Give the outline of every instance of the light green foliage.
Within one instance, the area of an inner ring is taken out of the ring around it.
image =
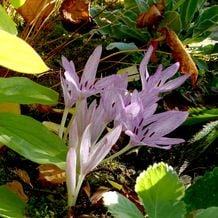
[[[3,30],[8,32],[9,33],[16,35],[17,33],[16,25],[12,19],[8,15],[4,9],[1,5],[0,3],[0,30]],[[2,50],[1,51],[2,53]]]
[[[184,217],[185,211],[185,206],[183,202],[179,201],[183,196],[185,191],[184,185],[180,182],[178,177],[175,171],[169,166],[165,163],[161,162],[150,167],[145,171],[141,173],[137,179],[135,189],[140,198],[144,205],[145,210],[150,218],[180,218]]]
[[[157,28],[168,27],[175,31],[179,36],[185,44],[202,41],[209,36],[217,25],[218,19],[218,11],[217,6],[212,6],[207,8],[203,10],[206,0],[197,0],[199,1],[188,0],[184,1],[184,0],[177,1],[173,0],[166,0],[165,3],[165,11],[163,15],[163,19]],[[158,1],[151,0],[147,1],[143,0],[124,0],[124,7],[116,10],[110,11],[105,11],[95,18],[96,22],[100,27],[99,32],[105,35],[106,34],[118,39],[136,40],[142,42],[146,42],[153,38],[158,37],[159,34],[152,31],[155,36],[151,36],[151,35],[146,27],[140,29],[136,27],[136,21],[137,17],[140,13],[145,12],[153,5]],[[92,7],[91,12],[92,16],[96,16],[102,9],[97,7]]]
[[[135,204],[134,204],[128,199],[122,195],[116,192],[107,192],[103,194],[103,198],[105,206],[107,206],[110,213],[111,212],[115,218],[120,218],[142,218],[144,217]]]
[[[193,125],[202,122],[209,121],[213,119],[217,119],[218,117],[218,108],[208,109],[204,107],[198,107],[196,108],[188,108],[189,116],[186,121],[185,121],[183,125]]]
[[[16,8],[18,8],[22,6],[25,2],[27,0],[9,0],[12,5]]]
[[[218,212],[218,207],[209,207],[209,208],[202,210],[200,212],[199,211],[195,217],[196,218],[217,218]]]
[[[24,208],[26,207],[26,203],[18,197],[18,195],[11,191],[5,186],[0,186],[0,213],[1,217],[6,218],[24,218]]]
[[[210,145],[218,136],[218,121],[215,121],[208,123],[205,125],[204,126],[198,133],[194,135],[192,139],[191,138],[190,143],[194,143],[199,141],[202,140],[206,140]]]
[[[4,144],[24,157],[34,162],[41,164],[47,164],[49,163],[54,164],[63,169],[65,168],[65,163],[67,148],[64,143],[59,137],[48,130],[44,125],[30,117],[22,115],[17,115],[10,113],[0,113],[0,142]]]
[[[218,188],[217,184],[218,178],[218,167],[217,167],[211,172],[207,172],[204,176],[199,178],[186,192],[184,199],[185,203],[187,204],[187,208],[189,212],[193,210],[201,209],[205,209],[209,207],[218,206]]]
[[[18,72],[26,73],[31,74],[38,74],[44,72],[48,70],[48,68],[45,64],[41,58],[30,45],[28,45],[25,41],[18,37],[2,30],[0,30],[0,65],[2,66]]]
[[[141,173],[137,179],[135,189],[139,197],[144,206],[146,212],[149,218],[184,218],[186,213],[185,205],[181,198],[183,197],[185,190],[184,185],[180,182],[178,177],[175,171],[169,166],[165,163],[161,162],[150,167],[145,171]],[[137,217],[141,217],[141,214],[135,205],[134,207],[132,202],[126,199],[121,195],[114,192],[110,192],[105,194],[104,195],[104,203],[108,208],[114,217],[118,218],[127,217],[132,218]]]
[[[21,77],[13,77],[9,78],[0,78],[0,102],[11,102],[23,104],[35,104],[33,103],[52,105],[57,104],[58,100],[58,93],[49,88],[43,86],[34,82],[27,78]]]

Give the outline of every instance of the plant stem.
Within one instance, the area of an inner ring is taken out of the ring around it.
[[[68,113],[69,113],[69,108],[65,107],[64,110],[62,117],[61,123],[59,131],[59,137],[62,139],[64,131],[66,121]]]
[[[115,158],[121,155],[131,149],[133,147],[129,144],[127,145],[122,149],[109,157],[103,160],[101,163],[103,163],[107,161],[110,161]]]

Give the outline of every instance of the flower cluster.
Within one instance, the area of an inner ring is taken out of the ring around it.
[[[160,93],[171,91],[181,85],[189,76],[184,75],[174,79],[169,79],[175,75],[179,67],[179,62],[165,69],[160,65],[155,73],[150,76],[147,68],[153,49],[151,45],[140,64],[139,71],[142,84],[142,91],[135,90],[131,92],[127,91],[128,79],[127,74],[119,75],[113,75],[96,80],[96,74],[102,50],[102,46],[98,46],[89,58],[86,64],[81,78],[79,78],[76,72],[75,67],[72,61],[69,62],[65,57],[62,57],[62,63],[66,73],[60,77],[64,95],[65,109],[68,112],[71,107],[75,105],[76,111],[69,125],[67,133],[69,133],[69,151],[67,157],[67,182],[69,206],[75,205],[79,190],[86,175],[96,167],[107,155],[118,139],[122,131],[130,137],[129,144],[121,151],[109,158],[115,157],[134,146],[146,145],[147,146],[168,149],[175,144],[182,143],[183,139],[173,138],[165,137],[185,121],[188,115],[188,112],[174,111],[168,111],[154,114],[157,108],[157,103],[160,98]],[[95,100],[88,106],[87,102],[87,98],[98,93],[100,98],[98,105]],[[103,132],[107,126],[112,121],[115,127],[102,137]],[[62,125],[66,122],[63,120]]]

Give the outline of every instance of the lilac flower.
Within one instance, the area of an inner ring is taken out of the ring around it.
[[[136,119],[129,120],[125,122],[126,129],[125,133],[130,136],[130,143],[132,146],[141,145],[148,145],[146,146],[161,148],[166,149],[170,149],[172,145],[177,144],[184,142],[184,140],[182,139],[164,137],[168,134],[174,130],[184,122],[188,115],[188,113],[186,112],[174,111],[168,111],[163,113],[155,114],[146,117],[142,116],[137,117],[137,121]],[[139,114],[142,115],[143,113]]]
[[[70,108],[78,99],[82,99],[88,97],[97,93],[98,91],[94,86],[96,80],[95,80],[97,69],[99,63],[102,50],[102,46],[97,46],[91,56],[89,58],[84,68],[83,74],[82,74],[81,78],[79,78],[76,72],[74,64],[71,60],[70,62],[64,57],[62,57],[62,63],[65,70],[64,74],[65,78],[61,75],[61,82],[64,94],[65,106]]]
[[[172,65],[164,70],[162,70],[163,66],[161,64],[158,68],[154,75],[150,76],[148,72],[147,66],[154,48],[150,46],[147,51],[147,52],[144,57],[140,64],[139,70],[142,83],[142,90],[146,92],[147,93],[156,93],[158,94],[162,92],[167,92],[172,90],[180,86],[190,75],[184,75],[172,80],[168,81],[169,79],[175,75],[179,68],[179,64],[178,62]]]
[[[86,175],[96,167],[105,157],[109,152],[118,139],[121,133],[122,127],[118,126],[105,135],[97,144],[93,145],[92,146],[91,139],[91,130],[90,132],[91,125],[89,125],[84,132],[81,142],[80,155],[80,169],[82,174]]]

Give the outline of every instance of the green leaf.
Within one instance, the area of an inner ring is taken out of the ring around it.
[[[136,9],[140,12],[142,12],[146,10],[146,1],[144,0],[125,0],[124,3],[124,5],[125,9],[129,9],[134,10]]]
[[[4,144],[21,155],[30,160],[37,163],[42,164],[54,164],[63,169],[65,168],[65,163],[67,148],[63,142],[59,137],[48,130],[44,125],[30,117],[22,115],[18,115],[10,113],[0,113],[0,142]]]
[[[177,33],[179,33],[181,30],[181,25],[182,27],[181,23],[180,16],[177,12],[173,11],[167,11],[164,16],[164,18],[162,22],[161,21],[160,26],[166,26],[173,30]]]
[[[201,209],[205,209],[209,207],[218,206],[218,188],[217,184],[218,178],[218,167],[217,167],[211,172],[207,172],[204,176],[199,178],[186,192],[185,195],[184,200],[187,205],[187,208],[189,212],[194,210]]]
[[[117,42],[113,42],[109,44],[106,48],[107,50],[111,50],[115,48],[119,49],[120,50],[133,50],[138,49],[136,45],[134,44],[136,43],[131,43]]]
[[[11,102],[23,104],[34,104],[34,103],[51,105],[56,104],[57,104],[58,98],[58,93],[51,89],[38,84],[25,77],[11,77],[9,78],[0,78],[0,102]]]
[[[200,10],[201,6],[202,7],[206,0],[196,0],[198,1],[188,0],[187,2],[187,0],[181,5],[180,10],[181,20],[183,24],[183,28],[186,29],[192,21],[196,12]]]
[[[2,30],[0,30],[0,65],[2,66],[18,72],[26,73],[31,74],[38,74],[46,71],[49,69],[45,64],[41,58],[32,47],[23,40],[18,37],[7,32]]]
[[[22,6],[25,2],[27,0],[9,0],[10,2],[13,6],[13,7],[18,8]]]
[[[0,186],[0,213],[1,217],[10,218],[24,218],[24,210],[26,206],[26,204],[18,195],[11,191],[5,186]]]
[[[137,179],[135,189],[144,205],[145,210],[150,218],[183,218],[186,212],[184,203],[182,201],[178,201],[184,196],[185,189],[184,185],[180,182],[178,177],[176,173],[173,168],[162,162],[149,167],[146,171],[142,172]]]
[[[195,217],[196,218],[217,218],[218,212],[218,207],[209,207],[209,208],[202,210],[200,212],[199,211]]]
[[[15,35],[17,34],[17,30],[16,25],[14,22],[9,16],[1,5],[0,6],[0,30],[2,30],[7,31],[7,32]]]
[[[211,28],[217,26],[218,20],[218,5],[216,5],[211,7],[210,7],[204,10],[197,21],[195,25],[194,32],[193,36],[195,36],[207,31]]]
[[[109,212],[112,213],[113,217],[118,218],[138,218],[142,218],[144,217],[135,204],[134,204],[128,199],[122,195],[118,193],[113,191],[114,192],[107,192],[103,194],[103,197],[104,205],[108,207]]]

